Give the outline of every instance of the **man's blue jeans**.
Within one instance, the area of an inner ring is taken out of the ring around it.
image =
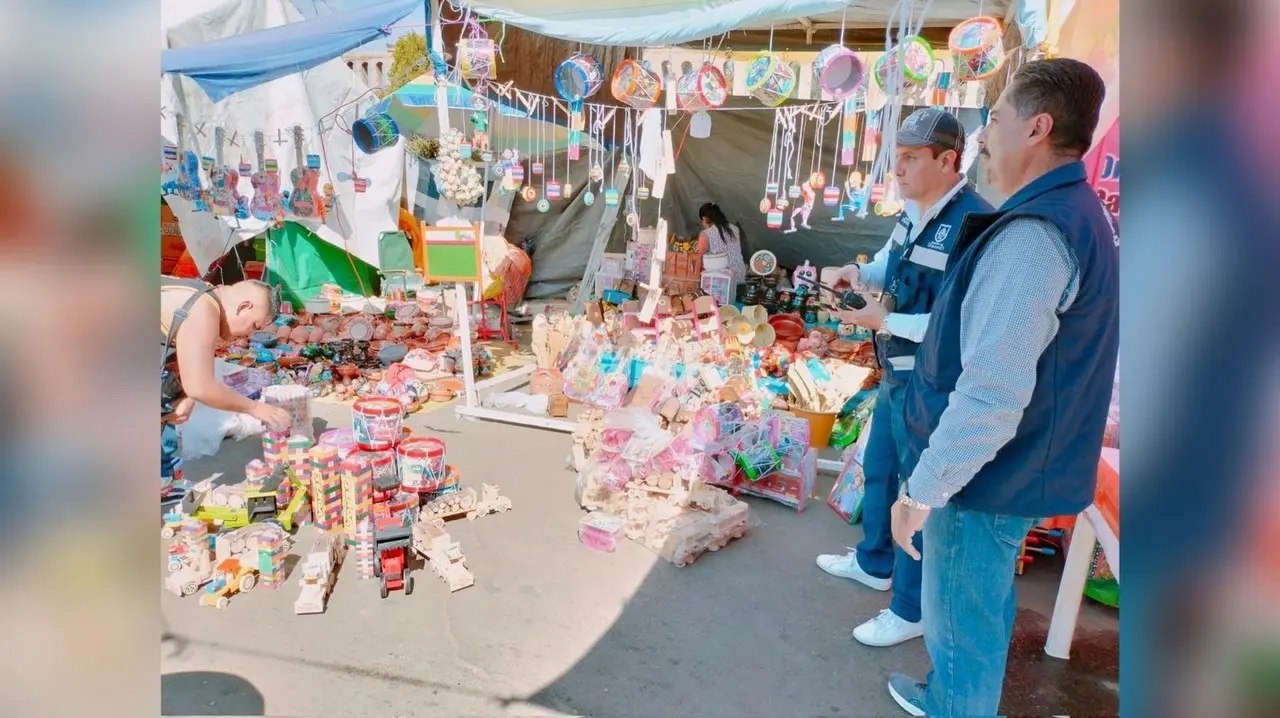
[[[180,453],[181,448],[180,437],[177,427],[167,423],[161,425],[161,484],[162,488],[174,480],[177,470],[182,464]]]
[[[865,483],[862,517],[864,537],[856,548],[857,561],[862,569],[876,578],[893,578],[891,610],[902,619],[912,622],[921,621],[921,563],[912,559],[894,544],[891,531],[890,511],[897,498],[906,439],[904,404],[905,384],[893,384],[886,379],[882,381],[876,402],[863,464]],[[917,552],[921,550],[921,534],[917,534],[914,541]]]
[[[934,668],[928,676],[925,703],[926,715],[942,718],[954,716],[983,717],[998,715],[1007,658],[1016,611],[1014,570],[1021,543],[1038,519],[967,510],[950,504],[931,512],[924,529],[923,578],[922,586],[924,639]]]

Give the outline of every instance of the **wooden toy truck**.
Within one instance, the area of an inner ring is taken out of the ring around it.
[[[321,534],[316,541],[301,567],[300,593],[294,604],[295,614],[301,615],[306,614],[323,613],[326,608],[327,600],[332,590],[345,550],[341,538],[331,534]]]
[[[459,544],[446,532],[444,521],[438,518],[429,518],[424,514],[413,526],[413,549],[427,560],[434,572],[447,583],[451,592],[474,585],[474,576],[465,565],[465,558]]]

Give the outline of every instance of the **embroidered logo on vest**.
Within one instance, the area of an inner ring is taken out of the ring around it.
[[[929,248],[941,251],[945,249],[945,242],[951,231],[952,227],[948,224],[944,224],[939,227],[933,239],[928,245]]]

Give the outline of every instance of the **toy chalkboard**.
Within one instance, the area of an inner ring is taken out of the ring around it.
[[[480,228],[477,224],[463,227],[423,227],[423,239],[421,244],[423,273],[427,281],[438,282],[479,282],[482,275],[480,249]]]

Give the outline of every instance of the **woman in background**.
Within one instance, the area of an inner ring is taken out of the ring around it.
[[[719,254],[727,257],[727,269],[735,286],[745,281],[745,266],[741,244],[743,233],[738,223],[730,224],[722,210],[715,203],[707,203],[701,206],[699,213],[703,227],[698,239],[698,253],[703,254]]]

